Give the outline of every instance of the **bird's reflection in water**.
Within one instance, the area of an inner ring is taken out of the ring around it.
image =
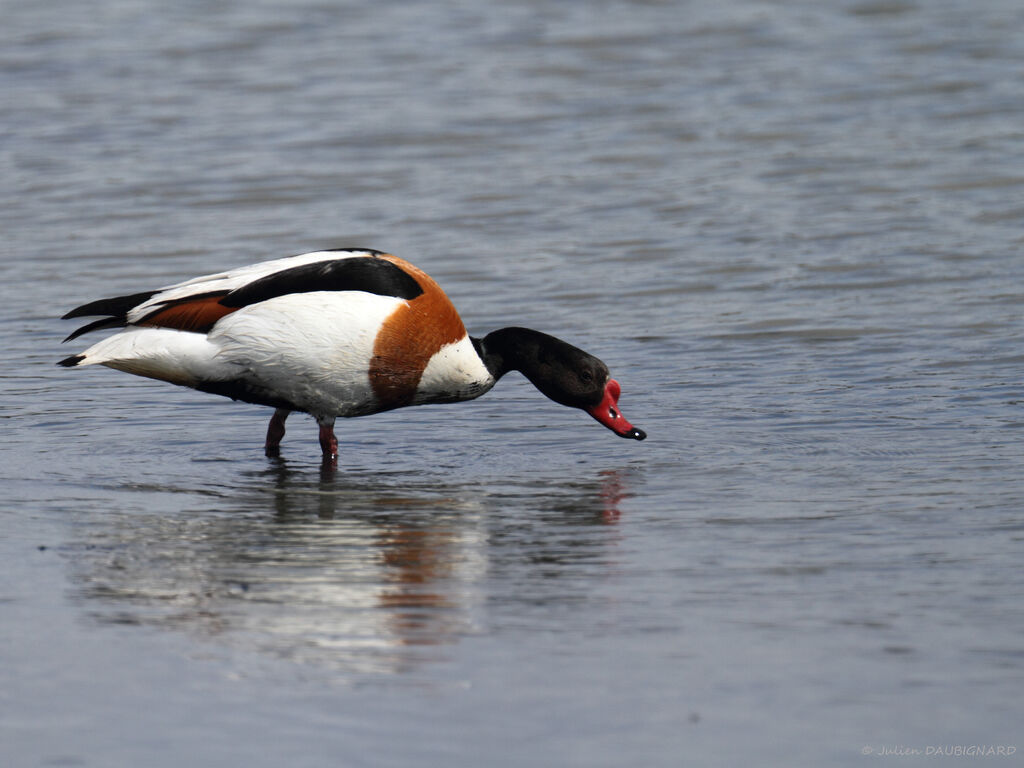
[[[553,490],[523,483],[515,493],[490,493],[486,484],[442,482],[439,477],[401,473],[349,474],[325,467],[318,473],[305,466],[293,468],[279,458],[260,471],[246,475],[212,502],[208,494],[178,514],[105,513],[81,531],[82,539],[71,548],[78,594],[98,621],[174,627],[275,656],[329,665],[350,675],[404,672],[445,657],[445,649],[463,636],[485,631],[488,591],[502,575],[494,573],[490,548],[517,546],[507,527],[522,510],[543,512],[532,519],[533,536],[522,546],[537,546],[536,526],[614,524],[624,495],[623,478],[615,471]],[[487,529],[500,516],[504,533],[495,537]],[[585,547],[599,547],[590,536]]]

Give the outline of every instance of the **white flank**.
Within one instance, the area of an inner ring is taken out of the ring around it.
[[[355,416],[374,412],[377,408],[368,374],[377,332],[385,321],[405,300],[355,291],[330,291],[285,295],[245,307],[221,319],[207,337],[218,350],[218,357],[242,373],[240,378],[274,393],[316,416],[336,415]]]

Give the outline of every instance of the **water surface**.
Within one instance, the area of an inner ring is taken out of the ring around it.
[[[101,4],[8,3],[0,39],[0,172],[3,526],[0,642],[0,742],[11,765],[785,765],[864,765],[888,748],[1018,744],[1024,662],[1021,323],[1024,52],[1018,3],[813,2],[352,4],[246,2],[159,4],[110,0]],[[418,263],[445,287],[475,335],[512,323],[552,332],[603,357],[623,387],[623,412],[651,435],[644,443],[619,440],[584,415],[556,406],[514,376],[476,402],[401,411],[339,424],[339,469],[321,468],[313,421],[294,416],[279,461],[261,456],[268,410],[102,370],[59,370],[64,312],[77,304],[263,259],[340,245],[385,249]]]

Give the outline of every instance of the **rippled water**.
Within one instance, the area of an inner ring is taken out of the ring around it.
[[[158,3],[5,3],[0,42],[0,172],[3,524],[0,599],[0,744],[12,765],[34,765],[863,765],[888,749],[1018,744],[1024,664],[1021,257],[1024,173],[1024,9],[1012,2],[474,3]],[[479,402],[394,412],[339,424],[339,469],[320,468],[314,423],[294,417],[279,462],[261,456],[268,411],[103,370],[58,370],[66,309],[88,300],[313,248],[356,245],[393,251],[425,268],[447,289],[474,335],[515,323],[557,334],[603,357],[623,385],[623,412],[651,435],[645,443],[621,440],[510,377]]]

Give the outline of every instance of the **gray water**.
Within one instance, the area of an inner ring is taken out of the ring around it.
[[[503,766],[852,765],[906,761],[892,752],[998,747],[985,764],[1019,764],[1024,674],[1024,319],[1024,6],[1014,1],[437,2],[10,2],[0,3],[0,175],[3,523],[0,544],[0,752],[5,766]],[[321,469],[314,422],[294,416],[278,462],[261,455],[268,410],[100,369],[60,370],[53,362],[86,346],[59,342],[76,325],[57,319],[74,305],[260,260],[338,245],[385,249],[419,264],[446,288],[474,335],[511,323],[552,332],[602,357],[622,384],[624,414],[651,435],[645,443],[620,440],[582,414],[554,405],[513,375],[479,402],[408,410],[339,423],[339,469]]]

